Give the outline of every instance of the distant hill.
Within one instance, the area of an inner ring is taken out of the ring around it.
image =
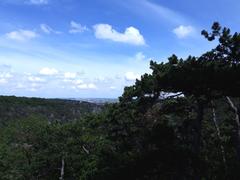
[[[104,106],[99,104],[82,101],[71,100],[57,99],[53,99],[31,98],[22,97],[8,96],[0,96],[0,123],[3,124],[7,121],[11,119],[17,119],[25,117],[32,115],[40,115],[46,117],[50,121],[56,121],[65,122],[75,120],[80,118],[90,113],[96,112],[100,112]]]
[[[114,103],[118,102],[118,99],[117,98],[70,98],[67,100],[72,100],[84,102],[88,102],[96,104],[101,104],[99,105],[104,104]]]

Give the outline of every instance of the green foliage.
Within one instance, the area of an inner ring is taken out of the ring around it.
[[[73,121],[85,116],[92,112],[100,112],[103,106],[94,104],[93,103],[74,101],[70,100],[52,99],[33,98],[29,98],[10,96],[0,96],[0,114],[1,112],[0,121],[0,126],[6,124],[9,120],[16,119],[20,119],[25,118],[32,115],[31,114],[44,116],[46,118],[50,121],[60,122]]]
[[[60,170],[64,168],[64,179],[97,180],[129,179],[144,180],[167,180],[171,179],[186,180],[192,179],[197,180],[223,180],[227,179],[236,180],[240,179],[240,158],[238,159],[240,147],[240,128],[239,124],[240,106],[240,82],[239,78],[240,72],[240,33],[230,34],[229,28],[222,28],[217,22],[212,25],[212,32],[202,31],[203,35],[210,41],[218,39],[219,43],[217,47],[199,57],[190,56],[184,60],[174,55],[170,57],[166,63],[149,62],[153,73],[142,75],[141,80],[137,80],[133,86],[126,87],[123,94],[119,99],[119,103],[107,105],[103,108],[90,104],[80,104],[70,101],[15,98],[16,97],[0,97],[0,110],[2,114],[2,126],[0,130],[0,176],[2,180],[21,179],[58,179],[60,175]],[[100,113],[88,114],[92,112],[99,112],[101,108]]]

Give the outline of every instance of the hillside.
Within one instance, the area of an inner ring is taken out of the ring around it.
[[[30,98],[23,97],[7,96],[0,96],[0,123],[4,123],[8,120],[13,119],[17,119],[30,116],[31,115],[40,115],[46,118],[51,121],[58,121],[65,122],[75,120],[80,118],[83,116],[92,112],[98,112],[102,110],[103,105],[99,105],[92,103],[82,101],[55,99]]]

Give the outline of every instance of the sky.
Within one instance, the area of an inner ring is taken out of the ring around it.
[[[203,0],[199,1],[185,0],[87,0],[0,0],[0,95],[8,95],[49,98],[117,98],[122,94],[125,86],[130,86],[145,73],[151,73],[149,66],[149,61],[166,62],[168,57],[174,54],[185,59],[189,55],[198,56],[215,46],[217,42],[208,42],[201,35],[201,30],[205,29],[209,30],[214,21],[218,21],[223,26],[229,27],[234,31],[240,31],[240,19],[237,15],[240,11],[240,0]]]

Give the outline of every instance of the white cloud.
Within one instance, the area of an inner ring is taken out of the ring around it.
[[[61,32],[53,30],[51,27],[46,24],[41,24],[40,27],[43,32],[47,34],[51,34],[52,33],[57,34],[61,34]]]
[[[87,27],[75,22],[76,21],[72,21],[70,22],[71,30],[70,28],[69,33],[73,33],[71,34],[77,33],[81,33],[85,31],[88,31],[89,29]]]
[[[76,88],[81,89],[86,89],[84,90],[91,89],[97,89],[96,85],[92,83],[87,84],[83,83],[85,84],[80,84],[76,86]]]
[[[98,82],[103,82],[107,79],[106,78],[102,76],[99,76],[94,79]]]
[[[0,84],[6,84],[8,82],[7,79],[4,78],[0,78]]]
[[[30,0],[28,1],[27,2],[27,3],[37,5],[43,5],[48,4],[48,0]]]
[[[51,68],[46,67],[42,68],[39,72],[39,74],[44,75],[57,75],[58,74],[58,70],[54,68]]]
[[[38,90],[34,88],[29,88],[31,89],[27,89],[32,92],[36,92]]]
[[[114,86],[110,86],[111,91],[112,90],[115,90],[117,88]]]
[[[88,83],[88,88],[91,89],[97,89],[96,85],[92,83],[90,83],[89,85]]]
[[[21,29],[19,30],[10,32],[6,34],[6,36],[9,40],[10,39],[18,41],[26,41],[37,37],[39,35],[33,31],[29,30],[25,30]]]
[[[0,84],[4,84],[8,83],[9,79],[13,77],[13,75],[8,72],[1,72],[0,75]]]
[[[72,82],[77,85],[84,83],[83,82],[83,80],[79,79]]]
[[[25,88],[25,85],[19,82],[16,84],[16,88],[18,89],[22,89]]]
[[[65,79],[62,81],[67,82],[72,84],[71,88],[74,89],[86,90],[97,89],[97,86],[93,83],[86,83],[81,79]]]
[[[142,76],[133,72],[127,72],[125,75],[125,79],[128,81],[135,81],[136,79],[140,79],[141,77]]]
[[[12,78],[13,76],[13,75],[7,72],[8,73],[5,72],[3,73],[1,73],[0,76],[2,78]]]
[[[163,20],[167,21],[168,23],[177,24],[181,24],[186,22],[187,20],[187,18],[177,12],[176,10],[168,8],[168,7],[161,5],[161,3],[155,3],[152,1],[146,0],[142,0],[140,1],[134,1],[138,3],[134,6],[138,6],[137,11],[142,14],[143,14],[145,18],[147,17],[157,20],[158,22],[162,22],[161,20]],[[148,12],[147,14],[145,13]],[[160,20],[158,19],[162,19]]]
[[[99,83],[111,83],[113,81],[113,77],[109,76],[104,76],[100,75],[94,78],[94,82]]]
[[[135,60],[139,62],[140,61],[144,61],[146,57],[142,52],[138,52],[135,56]]]
[[[121,33],[112,28],[112,26],[108,24],[97,24],[94,26],[95,34],[96,38],[101,39],[108,39],[117,42],[127,43],[135,45],[144,45],[145,43],[144,37],[141,34],[139,30],[132,26],[127,28],[126,29],[123,33]]]
[[[194,32],[194,28],[191,26],[185,26],[181,25],[177,27],[173,30],[173,34],[174,32],[178,38],[184,38],[190,35]]]
[[[64,74],[64,78],[68,79],[72,79],[76,78],[77,74],[78,73],[66,72]]]
[[[45,79],[38,77],[33,76],[29,76],[28,79],[30,82],[45,82]]]
[[[41,24],[40,26],[41,30],[45,33],[50,34],[52,30],[52,28],[45,24]]]
[[[67,78],[62,81],[67,82],[69,82],[73,84],[75,86],[77,86],[84,83],[85,82],[81,79],[71,79]]]

